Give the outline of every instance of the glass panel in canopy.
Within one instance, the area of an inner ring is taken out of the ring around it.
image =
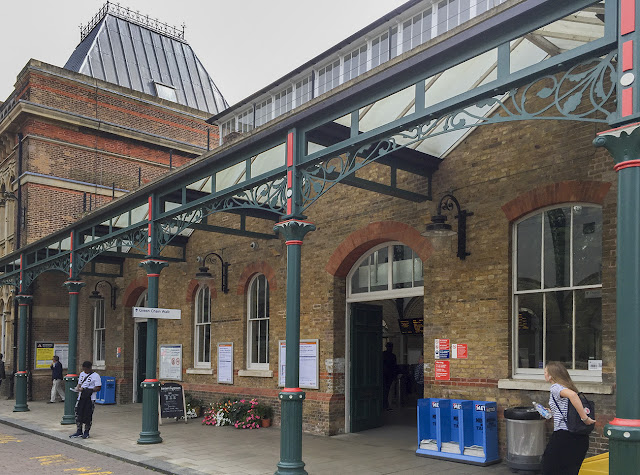
[[[285,166],[286,160],[286,145],[283,143],[257,155],[251,159],[251,176],[255,177],[271,171],[280,167]]]

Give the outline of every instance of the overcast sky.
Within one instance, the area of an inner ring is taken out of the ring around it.
[[[240,0],[234,1],[224,0],[122,0],[120,4],[176,26],[186,24],[186,38],[231,106],[404,3],[406,0]],[[31,58],[62,67],[80,41],[79,25],[88,23],[106,1],[102,0],[31,0],[27,2],[0,0],[0,42],[3,46],[2,63],[0,70],[0,101],[6,99],[12,91],[17,75]]]

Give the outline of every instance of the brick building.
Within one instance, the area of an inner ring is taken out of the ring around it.
[[[206,119],[228,105],[184,38],[184,32],[153,21],[147,22],[126,8],[107,3],[82,31],[81,41],[63,69],[31,59],[17,77],[14,92],[0,106],[1,217],[0,252],[5,255],[61,229],[97,208],[193,160],[218,141],[217,128],[206,124]],[[66,304],[54,299],[43,307],[34,305],[28,341],[64,342],[68,340],[68,327],[57,322],[68,318],[64,310]],[[2,350],[8,370],[15,369],[14,332],[17,336],[12,287],[3,286],[2,291]],[[107,266],[104,277],[121,275],[122,258],[111,256],[85,270],[88,274],[101,275],[100,266]],[[34,397],[42,398],[46,391],[48,369],[33,372]],[[198,75],[190,79],[184,72],[190,68]],[[29,352],[29,364],[34,365],[35,352]]]
[[[180,351],[179,379],[186,390],[210,403],[225,395],[256,397],[279,407],[287,316],[288,245],[273,229],[275,223],[293,214],[286,210],[285,170],[291,170],[289,132],[300,127],[307,134],[302,160],[312,161],[334,147],[337,153],[299,172],[300,188],[292,198],[317,229],[305,236],[300,271],[300,338],[318,351],[312,367],[305,369],[303,430],[329,435],[383,425],[381,355],[385,342],[392,342],[402,375],[391,388],[394,408],[414,415],[417,392],[411,378],[420,353],[425,353],[424,396],[497,401],[498,409],[547,400],[549,386],[543,378],[543,365],[552,359],[566,363],[580,389],[598,404],[598,425],[591,438],[592,453],[608,450],[602,427],[615,416],[616,338],[616,177],[609,154],[591,143],[598,133],[608,128],[606,115],[615,107],[615,95],[602,84],[602,100],[595,109],[581,103],[564,115],[547,110],[549,85],[540,84],[514,122],[503,115],[509,97],[523,99],[528,90],[488,88],[500,78],[497,54],[476,57],[433,73],[428,67],[432,52],[451,45],[486,22],[508,20],[526,1],[475,2],[472,10],[452,10],[458,2],[411,1],[238,104],[208,113],[111,83],[85,76],[32,61],[21,73],[13,100],[25,103],[13,116],[0,110],[3,124],[16,124],[4,141],[5,189],[16,192],[15,176],[26,177],[20,186],[27,217],[15,228],[7,217],[5,248],[10,252],[19,232],[27,256],[59,241],[59,254],[76,252],[64,241],[69,232],[100,241],[129,227],[142,229],[155,218],[139,203],[158,203],[163,239],[171,242],[158,257],[170,264],[160,274],[157,307],[181,310],[182,319],[158,322],[159,378],[163,379],[163,351]],[[118,404],[141,400],[140,382],[146,377],[147,321],[132,318],[132,308],[147,306],[148,276],[139,265],[146,253],[134,243],[152,241],[151,232],[141,240],[113,237],[118,246],[103,249],[77,276],[88,285],[79,293],[78,356],[99,362],[102,374],[116,377]],[[602,4],[574,11],[511,39],[511,70],[522,71],[605,37]],[[65,341],[69,302],[59,290],[70,275],[46,272],[33,279],[32,341]],[[460,250],[457,238],[424,236],[432,215],[444,214],[461,237],[460,208],[467,211],[466,249]],[[466,358],[448,358],[449,378],[435,379],[434,339],[468,346]],[[459,97],[468,124],[460,126],[461,109],[443,108],[420,124],[410,116]],[[233,343],[231,380],[220,372],[219,345]],[[32,367],[34,398],[46,398],[48,373]],[[591,64],[587,60],[576,69],[554,69],[556,85]],[[18,126],[28,167],[16,172]],[[93,307],[89,298],[92,289],[116,296]],[[17,252],[1,261],[6,274],[15,276]],[[85,201],[100,206],[121,195],[119,199],[83,217]],[[566,28],[581,28],[580,39],[566,40]],[[5,216],[16,214],[16,201],[6,199]],[[47,202],[61,202],[55,215],[47,214]],[[419,86],[400,86],[413,73]],[[489,104],[469,101],[477,90]],[[370,142],[341,145],[362,135]],[[374,133],[395,120],[397,129]],[[504,421],[500,417],[499,435],[504,446]],[[29,227],[30,216],[46,226]],[[47,110],[44,120],[32,102]],[[372,374],[368,388],[359,376]],[[43,180],[54,172],[59,182]],[[358,324],[373,321],[368,331]],[[221,278],[227,262],[228,279]]]

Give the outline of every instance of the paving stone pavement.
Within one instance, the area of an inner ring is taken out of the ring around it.
[[[142,419],[142,404],[96,406],[91,438],[84,440],[67,438],[76,428],[71,425],[60,425],[64,409],[61,403],[49,404],[44,401],[30,401],[28,412],[13,412],[14,400],[1,399],[0,404],[0,423],[11,425],[93,451],[164,473],[191,475],[205,474],[222,475],[272,475],[276,469],[279,459],[280,431],[277,427],[255,430],[239,430],[232,427],[214,427],[202,425],[199,418],[186,423],[164,418],[159,428],[163,442],[159,444],[137,445]],[[344,434],[331,437],[303,434],[303,460],[310,475],[332,475],[351,474],[358,475],[397,474],[402,475],[443,474],[447,475],[510,474],[511,470],[503,463],[482,467],[416,456],[415,428],[395,423],[391,412],[387,424],[381,428],[353,434]]]

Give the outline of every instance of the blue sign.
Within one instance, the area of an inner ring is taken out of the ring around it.
[[[439,350],[438,353],[438,359],[450,359],[450,350]]]

